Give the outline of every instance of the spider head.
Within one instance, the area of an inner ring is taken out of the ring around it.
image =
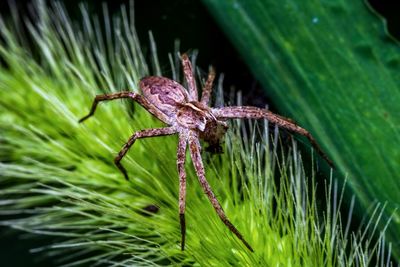
[[[204,131],[209,120],[216,119],[212,115],[209,108],[197,101],[188,102],[181,104],[178,110],[177,114],[176,119],[179,125],[185,128],[192,129],[196,129],[202,132]]]

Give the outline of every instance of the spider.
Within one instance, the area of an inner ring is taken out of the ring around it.
[[[139,85],[143,95],[128,91],[99,95],[95,97],[89,114],[78,121],[82,122],[93,115],[99,102],[124,98],[130,98],[138,103],[158,119],[168,125],[167,127],[141,130],[134,133],[124,145],[113,161],[127,181],[129,178],[127,172],[120,162],[137,139],[151,137],[178,134],[179,138],[177,150],[177,168],[179,176],[179,210],[181,241],[181,250],[183,251],[185,247],[186,224],[185,219],[186,193],[186,187],[185,158],[187,147],[189,147],[190,155],[201,186],[222,222],[226,225],[249,250],[253,252],[253,249],[238,230],[229,220],[215,195],[206,178],[204,165],[202,161],[200,139],[208,143],[212,148],[218,147],[221,139],[228,129],[226,120],[239,118],[264,119],[281,127],[306,137],[319,154],[332,166],[332,162],[325,154],[310,133],[287,118],[275,114],[268,110],[250,106],[235,106],[216,108],[209,107],[210,98],[215,74],[215,70],[211,67],[199,101],[195,78],[191,63],[187,55],[182,53],[181,58],[183,70],[188,89],[186,89],[180,84],[173,80],[163,77],[150,76],[140,80]]]

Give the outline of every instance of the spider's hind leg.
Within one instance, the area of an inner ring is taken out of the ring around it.
[[[181,236],[181,250],[183,251],[185,247],[186,225],[185,217],[186,197],[186,179],[185,166],[184,168],[185,163],[185,159],[187,143],[187,136],[183,135],[179,135],[179,140],[177,152],[177,167],[179,175],[179,214],[180,218]]]
[[[121,150],[115,158],[114,161],[115,164],[122,173],[127,181],[129,178],[126,170],[120,162],[124,156],[125,156],[129,149],[134,143],[136,139],[149,137],[162,136],[175,134],[177,132],[175,128],[173,127],[167,127],[163,128],[149,129],[139,131],[134,133],[128,140],[124,145]]]
[[[109,94],[97,95],[94,100],[91,107],[89,114],[80,119],[79,122],[80,123],[84,121],[93,115],[96,110],[98,103],[102,101],[106,101],[110,100],[126,98],[136,98],[137,94],[136,94],[132,92],[127,91],[123,92],[113,93]]]

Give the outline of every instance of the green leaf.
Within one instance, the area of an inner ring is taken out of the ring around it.
[[[393,214],[393,220],[387,233],[387,239],[393,242],[393,253],[400,258],[400,214],[398,210],[400,203],[400,103],[400,47],[386,35],[382,21],[373,14],[362,1],[313,1],[231,0],[225,1],[203,0],[244,58],[255,75],[264,86],[266,91],[282,114],[290,117],[312,132],[333,160],[339,171],[349,177],[349,184],[366,209],[376,202],[387,203],[386,220]]]

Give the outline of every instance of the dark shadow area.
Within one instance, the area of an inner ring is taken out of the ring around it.
[[[369,3],[371,8],[372,8],[379,14],[386,19],[387,23],[387,30],[389,34],[399,41],[400,41],[400,2],[396,1],[386,1],[372,0],[368,0]]]

